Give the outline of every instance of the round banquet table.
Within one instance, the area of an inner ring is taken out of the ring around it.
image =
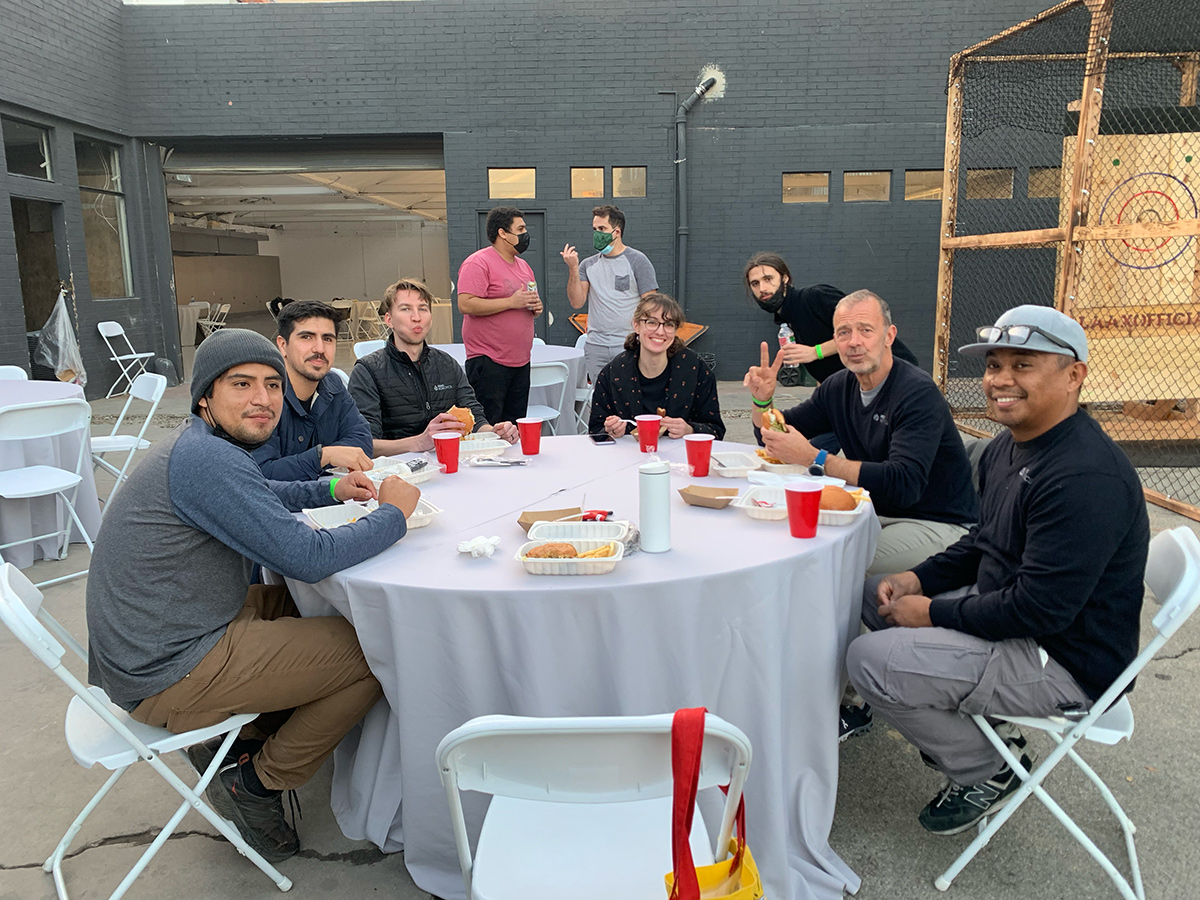
[[[198,322],[201,317],[206,317],[209,313],[209,304],[205,302],[194,302],[177,306],[181,346],[194,346]]]
[[[557,433],[561,435],[577,434],[579,428],[574,415],[576,389],[587,387],[586,371],[583,350],[572,346],[534,344],[531,350],[531,363],[562,362],[568,366],[569,372],[565,390],[560,397],[557,388],[531,388],[529,402],[554,407],[560,410]],[[432,345],[452,356],[459,364],[465,367],[466,357],[465,345],[458,343]]]
[[[343,832],[352,839],[369,839],[386,851],[404,850],[406,865],[419,888],[449,900],[465,897],[447,805],[434,760],[442,736],[476,715],[643,715],[702,705],[746,731],[754,748],[746,795],[749,837],[768,897],[833,899],[858,888],[859,878],[827,845],[838,787],[838,710],[846,646],[858,630],[862,583],[880,528],[872,510],[847,527],[819,527],[816,539],[793,540],[784,521],[753,520],[736,507],[716,510],[686,506],[675,491],[691,483],[746,487],[746,480],[693,479],[672,468],[672,549],[664,554],[634,553],[606,576],[531,576],[513,557],[525,538],[515,520],[524,509],[602,508],[638,522],[638,465],[648,460],[632,437],[598,448],[583,436],[543,437],[541,453],[523,467],[475,468],[463,464],[457,474],[436,476],[420,487],[443,512],[378,556],[313,585],[287,580],[303,615],[343,615],[352,622],[386,697],[336,751],[332,806]],[[481,534],[503,539],[493,558],[475,558],[456,552],[457,544]],[[468,792],[462,797],[473,842],[486,809],[486,797]],[[659,458],[683,463],[683,441],[662,440]],[[719,801],[701,805],[711,830],[719,817]],[[737,444],[718,444],[718,449],[749,449]]]
[[[24,500],[0,500],[0,544],[49,532],[62,527],[71,518],[54,496]],[[0,441],[0,471],[35,465],[49,465],[74,471],[78,457],[80,436],[79,432],[31,441]],[[5,381],[0,396],[0,408],[22,404],[83,397],[83,389],[76,384],[53,381]],[[90,457],[90,436],[86,436],[89,445],[85,450],[80,484],[74,501],[77,514],[93,539],[98,534],[101,517]],[[0,558],[20,568],[29,567],[37,558],[50,559],[58,557],[60,538],[54,536],[38,542],[23,544],[3,550]],[[72,526],[71,542],[83,541],[77,527]]]

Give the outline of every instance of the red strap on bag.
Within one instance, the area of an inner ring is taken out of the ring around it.
[[[692,828],[702,756],[706,708],[678,709],[673,717],[672,732],[672,772],[674,781],[672,827],[672,840],[674,879],[670,900],[700,900],[700,890],[689,841]],[[730,872],[738,871],[742,863],[745,845],[745,802],[743,797],[739,802],[735,820],[737,847],[730,865]],[[721,791],[729,792],[726,785]]]
[[[672,754],[673,796],[672,837],[674,883],[670,900],[699,900],[700,892],[689,842],[698,787],[704,733],[705,707],[680,709],[674,713],[672,728]]]

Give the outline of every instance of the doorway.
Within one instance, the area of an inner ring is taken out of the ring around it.
[[[565,290],[560,294],[550,291],[546,278],[546,233],[544,212],[533,212],[523,211],[523,217],[530,235],[530,247],[521,257],[533,270],[545,312],[535,320],[535,335],[548,343],[573,345],[577,336],[567,318],[571,312],[565,299]],[[478,247],[486,247],[491,243],[487,238],[486,221],[489,210],[481,210],[478,214]],[[552,296],[561,296],[561,303],[551,303]],[[562,278],[565,284],[565,272]]]
[[[53,310],[60,287],[60,269],[55,237],[55,217],[61,205],[47,202],[12,196],[11,204],[18,268],[24,311],[26,332],[40,331]]]

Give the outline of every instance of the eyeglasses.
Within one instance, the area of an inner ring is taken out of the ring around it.
[[[673,322],[660,321],[647,318],[639,318],[636,323],[643,326],[649,331],[652,332],[660,329],[669,334],[674,333],[677,329],[677,324]]]
[[[980,341],[988,343],[1002,343],[1001,339],[1007,336],[1007,340],[1002,342],[1011,345],[1026,345],[1033,334],[1039,334],[1057,346],[1069,351],[1075,359],[1079,359],[1077,352],[1067,343],[1048,332],[1036,326],[1028,325],[1009,325],[1005,326],[981,326],[975,330]]]

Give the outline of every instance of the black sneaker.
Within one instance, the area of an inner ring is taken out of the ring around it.
[[[206,796],[216,811],[235,826],[249,845],[271,863],[283,862],[299,851],[299,842],[295,830],[286,822],[283,811],[280,791],[269,797],[260,797],[251,793],[245,786],[241,774],[240,766],[235,763],[227,766],[218,772],[206,790]]]
[[[839,742],[843,742],[850,738],[866,734],[871,728],[873,724],[873,717],[870,705],[865,703],[861,706],[849,704],[840,706]]]
[[[920,812],[919,821],[926,830],[939,835],[954,835],[970,829],[981,819],[994,813],[1008,801],[1022,783],[1010,767],[1006,765],[999,773],[983,783],[962,786],[951,782]],[[1029,754],[1021,754],[1021,764],[1028,771],[1033,766]]]
[[[186,753],[191,764],[199,775],[203,775],[214,757],[223,740],[223,736],[217,736],[206,741],[186,748]]]

